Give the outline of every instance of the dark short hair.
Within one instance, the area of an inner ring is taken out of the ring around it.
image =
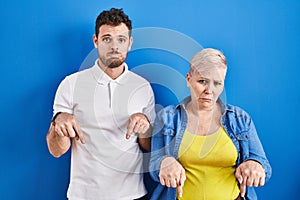
[[[95,30],[96,37],[98,37],[99,32],[99,28],[103,25],[106,25],[117,26],[123,23],[128,27],[129,31],[129,35],[131,35],[132,25],[132,23],[128,16],[124,13],[122,9],[111,8],[110,10],[106,10],[100,13],[96,19]]]

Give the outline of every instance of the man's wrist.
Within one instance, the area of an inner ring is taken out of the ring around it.
[[[59,114],[63,113],[61,112],[57,112],[52,119],[51,123],[54,125],[55,125],[55,120]]]

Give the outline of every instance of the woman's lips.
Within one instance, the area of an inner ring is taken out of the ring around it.
[[[213,100],[210,98],[200,98],[201,100],[207,102],[211,102]]]

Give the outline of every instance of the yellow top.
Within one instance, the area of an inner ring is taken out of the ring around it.
[[[185,169],[187,178],[183,187],[183,194],[181,198],[178,196],[178,200],[233,200],[238,196],[239,192],[238,183],[235,176],[235,167],[238,154],[235,146],[222,126],[219,130],[212,134],[207,136],[201,136],[189,133],[188,131],[185,131],[179,150],[179,161]]]

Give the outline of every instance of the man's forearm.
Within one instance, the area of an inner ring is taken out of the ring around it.
[[[140,147],[149,152],[151,151],[151,139],[152,131],[152,127],[150,124],[150,126],[146,133],[141,135],[140,134],[138,138],[138,142],[140,146]]]
[[[138,138],[138,142],[140,146],[140,147],[149,152],[150,152],[151,148],[151,137],[147,138]]]
[[[52,155],[57,158],[67,152],[71,145],[70,138],[68,137],[64,137],[58,136],[55,132],[53,124],[51,124],[50,128],[47,134],[46,139],[49,151],[51,154]]]

